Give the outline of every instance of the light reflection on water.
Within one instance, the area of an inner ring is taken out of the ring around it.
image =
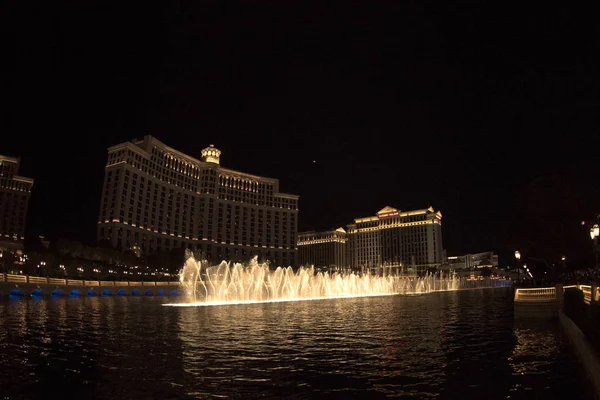
[[[381,398],[391,396],[409,398],[558,398],[587,396],[587,385],[567,343],[555,324],[526,324],[514,322],[510,289],[496,289],[433,293],[420,296],[393,296],[299,302],[232,305],[224,307],[161,307],[169,298],[126,297],[0,301],[0,387],[4,396],[10,398],[46,398],[49,392],[55,397],[116,399],[162,398],[169,399],[226,397],[231,398]]]

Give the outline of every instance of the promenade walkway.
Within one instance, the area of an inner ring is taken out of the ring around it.
[[[0,295],[17,296],[25,296],[32,295],[37,296],[54,295],[58,296],[79,294],[80,295],[137,295],[142,293],[146,295],[174,295],[179,294],[180,281],[160,282],[134,281],[110,281],[65,279],[22,275],[0,274]]]

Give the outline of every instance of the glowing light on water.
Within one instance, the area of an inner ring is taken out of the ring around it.
[[[210,266],[207,261],[197,261],[190,253],[180,273],[180,280],[183,291],[189,293],[188,302],[176,304],[164,304],[171,306],[205,306],[310,300],[407,294],[416,294],[440,291],[456,290],[469,287],[490,287],[489,281],[478,284],[471,283],[464,278],[457,278],[455,274],[433,274],[421,277],[413,277],[392,275],[384,276],[346,272],[340,273],[316,272],[313,267],[301,267],[295,271],[290,267],[271,270],[267,263],[259,264],[255,258],[246,264],[228,262],[224,261],[215,266]]]
[[[178,303],[164,304],[165,306],[184,307],[201,307],[216,306],[231,305],[250,304],[273,303],[279,302],[300,301],[309,301],[329,299],[338,299],[351,298],[366,297],[389,296],[397,295],[397,293],[393,293],[389,294],[379,294],[356,296],[340,296],[324,297],[306,298],[290,300],[290,299],[267,300],[263,300],[221,301],[204,301],[185,303]]]

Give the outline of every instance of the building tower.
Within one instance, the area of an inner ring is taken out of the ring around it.
[[[357,272],[423,274],[428,268],[439,267],[442,262],[442,250],[441,213],[431,208],[403,212],[391,207],[384,207],[373,216],[355,219],[353,224],[347,225],[346,231],[341,228],[334,231],[317,232],[313,231],[298,233],[299,263],[332,269],[349,268]],[[345,249],[345,256],[339,255]]]
[[[346,247],[347,238],[346,231],[341,227],[334,230],[319,232],[313,231],[298,233],[298,264],[304,266],[313,266],[320,270],[339,271],[347,266],[346,257],[347,250]]]
[[[20,159],[18,158],[0,155],[0,248],[5,248],[11,250],[18,250],[23,248],[28,204],[32,187],[34,182],[32,178],[25,177],[18,175],[20,164]]]
[[[442,261],[442,250],[441,213],[431,208],[402,212],[394,208],[387,206],[371,217],[357,218],[353,224],[348,225],[348,236],[351,267],[362,270],[375,271],[381,270],[386,266],[388,271],[409,271],[416,274],[424,273],[429,268],[440,266]]]
[[[122,143],[109,148],[99,216],[97,236],[98,240],[108,240],[116,248],[124,250],[137,246],[143,254],[183,247],[203,252],[214,263],[222,260],[245,261],[257,255],[260,261],[270,261],[275,266],[294,266],[296,262],[296,240],[298,216],[298,195],[279,193],[279,181],[225,168],[220,165],[221,151],[211,145],[201,151],[201,161],[167,146],[152,136],[146,136],[142,139]]]

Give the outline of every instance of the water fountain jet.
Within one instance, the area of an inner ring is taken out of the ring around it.
[[[271,269],[268,263],[258,263],[256,257],[246,264],[223,261],[219,264],[211,266],[206,260],[197,260],[190,252],[186,252],[186,261],[180,273],[180,283],[183,291],[190,294],[187,303],[165,304],[172,306],[202,306],[310,300],[356,297],[381,296],[404,294],[419,294],[440,291],[458,290],[464,287],[465,278],[459,278],[453,273],[446,274],[438,273],[419,277],[413,276],[360,274],[353,272],[318,272],[312,267],[301,267],[295,271],[291,267]],[[477,285],[477,287],[490,287],[490,282]]]

